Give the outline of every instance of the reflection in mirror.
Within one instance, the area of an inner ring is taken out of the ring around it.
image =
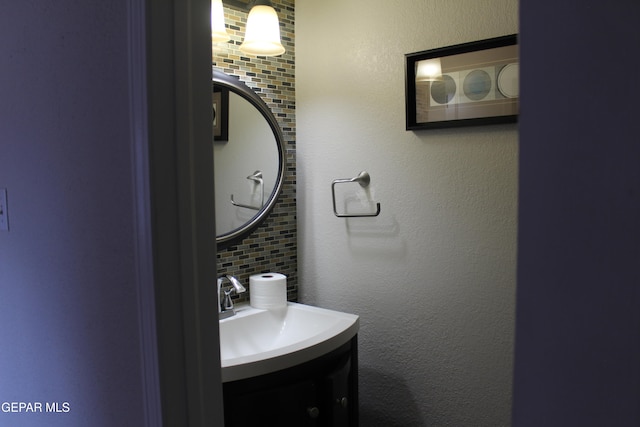
[[[267,217],[275,202],[280,191],[284,175],[284,152],[282,136],[276,120],[266,104],[249,88],[237,79],[215,70],[213,74],[214,90],[229,90],[228,103],[217,103],[214,108],[214,116],[218,119],[223,116],[221,109],[226,109],[224,128],[225,140],[214,140],[214,170],[216,217],[216,239],[219,250],[237,243],[249,234]]]
[[[222,235],[240,227],[251,220],[263,206],[263,193],[269,196],[275,187],[279,164],[279,159],[276,139],[267,121],[257,109],[245,99],[234,93],[229,93],[228,141],[214,141],[215,192],[216,208],[216,235]],[[254,176],[255,172],[261,172],[263,184]]]

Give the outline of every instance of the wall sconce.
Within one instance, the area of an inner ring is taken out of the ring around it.
[[[230,37],[226,30],[225,26],[223,5],[222,4],[222,0],[211,0],[211,31],[212,43],[220,43],[229,41]]]
[[[416,78],[416,82],[441,81],[442,79],[442,75],[441,62],[439,58],[433,58],[435,59],[422,60],[417,63]]]
[[[285,49],[281,43],[279,22],[277,14],[275,10],[271,5],[269,1],[257,1],[254,5],[249,13],[247,20],[245,37],[243,42],[240,47],[240,51],[247,54],[266,56],[277,56],[284,53]]]
[[[244,11],[249,11],[246,27],[244,40],[240,46],[240,51],[245,54],[260,56],[277,56],[282,54],[286,51],[281,42],[279,21],[277,13],[269,0],[256,0],[252,3],[248,4],[235,0],[224,0],[224,3],[229,6]]]

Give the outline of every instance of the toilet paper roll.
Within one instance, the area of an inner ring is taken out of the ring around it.
[[[263,273],[250,276],[249,280],[250,290],[250,305],[255,308],[264,309],[273,309],[286,307],[287,301],[286,291],[287,285],[285,275],[278,273]]]

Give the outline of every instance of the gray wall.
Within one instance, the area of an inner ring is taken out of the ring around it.
[[[0,232],[0,324],[3,332],[0,347],[0,402],[69,402],[69,413],[0,414],[0,425],[41,426],[143,426],[143,402],[139,310],[136,287],[132,161],[128,81],[127,1],[83,2],[64,0],[55,2],[25,1],[4,3],[0,15],[0,67],[3,76],[0,91],[0,187],[8,188],[10,232]]]
[[[300,301],[361,315],[360,348],[360,388],[362,425],[409,426],[502,426],[510,424],[512,360],[515,304],[518,126],[507,125],[415,132],[405,132],[404,54],[518,32],[517,0],[459,1],[303,0],[296,1],[296,63]],[[351,178],[364,169],[372,175],[369,193],[352,189],[353,208],[367,209],[367,200],[380,201],[382,213],[378,218],[337,219],[332,212],[331,183],[336,178]]]
[[[520,197],[516,350],[514,386],[514,425],[518,427],[551,426],[640,426],[640,225],[640,157],[638,107],[640,86],[630,70],[636,68],[634,54],[640,45],[640,4],[634,0],[603,3],[597,1],[565,2],[544,1],[522,2],[522,100],[520,170]]]

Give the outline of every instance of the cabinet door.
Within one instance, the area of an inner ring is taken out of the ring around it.
[[[297,383],[284,385],[279,387],[245,393],[240,393],[226,400],[225,405],[225,427],[313,427],[317,426],[319,411],[317,400],[317,388],[314,381],[305,381]]]
[[[335,427],[348,427],[350,424],[350,405],[356,403],[351,401],[352,397],[350,393],[350,388],[351,359],[348,355],[344,357],[330,374],[326,376],[324,383],[326,392],[323,407],[327,413],[327,418],[325,418],[325,425]]]
[[[355,336],[351,341],[330,353],[312,361],[284,370],[256,377],[223,384],[224,396],[225,427],[355,427],[359,426],[358,401],[358,371],[357,342]]]

